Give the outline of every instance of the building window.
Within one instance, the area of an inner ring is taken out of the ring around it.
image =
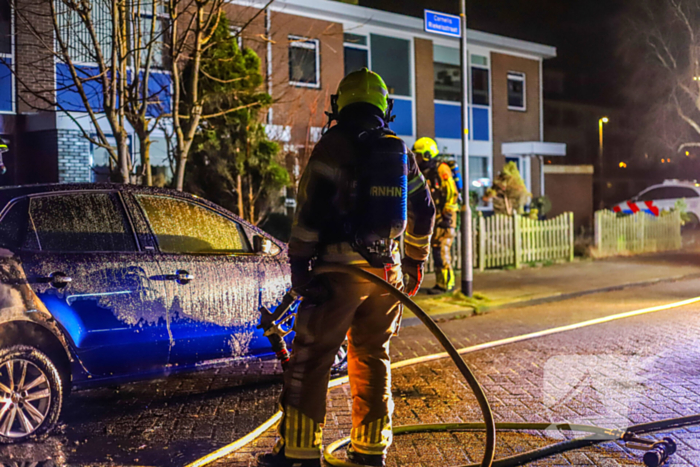
[[[344,56],[345,74],[358,70],[369,67],[369,50],[367,36],[345,33],[344,36]]]
[[[0,54],[5,55],[12,55],[12,9],[9,0],[0,0]]]
[[[442,63],[434,63],[434,72],[435,80],[434,87],[435,99],[438,100],[460,102],[462,89],[461,78],[461,70],[458,66]]]
[[[115,161],[111,157],[108,150],[102,147],[91,143],[90,165],[91,167],[91,182],[107,182],[111,181],[111,175],[117,172],[118,168]],[[128,136],[128,153],[132,164],[135,164],[134,155],[132,148],[132,141],[131,136]],[[117,147],[115,138],[108,135],[106,140],[113,148]],[[90,134],[94,140],[99,140],[98,134]]]
[[[315,39],[309,39],[297,36],[289,36],[289,80],[291,85],[315,88],[320,88],[320,64],[319,41]]]
[[[162,0],[145,0],[141,7],[140,19],[141,21],[140,31],[136,31],[134,35],[135,40],[140,42],[140,44],[134,44],[134,50],[141,55],[141,62],[142,66],[146,66],[148,58],[149,47],[151,50],[151,67],[159,69],[164,68],[166,64],[165,59],[166,35],[168,20],[167,10],[165,5]]]
[[[371,34],[372,70],[382,76],[389,89],[390,94],[401,96],[411,96],[410,46],[410,42],[407,40],[373,34]]]
[[[482,66],[484,67],[488,67],[488,58],[484,56],[478,55],[471,55],[471,63],[474,65]]]
[[[13,64],[13,21],[12,17],[13,11],[9,0],[0,0],[0,112],[12,112],[14,109],[14,78],[12,70]]]
[[[469,191],[477,193],[479,207],[484,207],[488,204],[483,201],[483,197],[486,193],[486,190],[490,187],[492,182],[489,177],[489,159],[485,157],[469,156]]]
[[[490,106],[489,85],[489,70],[483,68],[473,67],[471,68],[472,86],[472,104]]]
[[[525,88],[526,78],[524,73],[518,72],[508,72],[507,79],[508,109],[511,110],[526,111],[526,101]]]
[[[229,25],[229,33],[231,37],[235,37],[239,50],[242,50],[243,46],[242,35],[242,27],[234,25]]]
[[[434,45],[433,50],[434,66],[434,84],[435,100],[449,101],[454,102],[461,102],[461,97],[462,87],[459,49]]]

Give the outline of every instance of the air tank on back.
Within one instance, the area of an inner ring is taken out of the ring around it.
[[[370,250],[379,248],[378,244],[381,240],[394,239],[403,234],[407,224],[407,203],[408,151],[402,140],[392,134],[381,134],[377,136],[370,136],[371,141],[367,141],[366,150],[359,161],[358,172],[358,193],[359,207],[357,215],[359,242]]]

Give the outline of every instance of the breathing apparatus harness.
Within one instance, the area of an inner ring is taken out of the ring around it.
[[[332,95],[331,100],[331,112],[326,112],[328,121],[323,131],[325,135],[334,120],[339,123],[335,126],[353,142],[358,159],[354,169],[354,179],[356,183],[349,211],[342,223],[345,236],[352,248],[362,256],[373,268],[385,268],[393,265],[392,250],[393,241],[403,234],[407,224],[408,172],[408,149],[405,144],[388,126],[396,117],[392,115],[393,99],[387,99],[387,110],[381,116],[384,125],[376,128],[361,130],[344,125],[340,120],[337,95]]]

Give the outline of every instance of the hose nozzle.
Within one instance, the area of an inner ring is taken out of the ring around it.
[[[653,444],[651,448],[644,454],[643,459],[644,464],[648,467],[661,467],[668,459],[672,455],[676,452],[676,443],[670,438],[667,437]]]

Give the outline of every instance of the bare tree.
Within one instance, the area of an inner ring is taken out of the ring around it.
[[[636,72],[635,99],[646,104],[648,126],[652,141],[658,146],[672,146],[675,151],[684,151],[691,147],[700,147],[700,0],[643,0],[635,5],[636,10],[632,17],[627,54]]]
[[[200,90],[200,80],[202,76],[202,59],[205,52],[211,45],[211,41],[220,21],[225,0],[168,0],[171,30],[169,35],[171,58],[171,72],[173,81],[172,114],[173,131],[175,139],[176,167],[175,185],[178,190],[183,190],[186,163],[199,125],[204,120],[216,118],[249,107],[259,105],[254,103],[231,107],[211,114],[204,114],[203,110],[209,97]],[[238,35],[272,4],[273,0],[269,0],[263,8],[257,11],[245,25],[238,30]]]
[[[19,26],[33,36],[34,42],[41,50],[41,59],[56,67],[56,81],[31,81],[17,74],[16,79],[23,92],[19,95],[30,95],[31,99],[24,98],[25,104],[37,110],[55,110],[67,115],[76,125],[84,137],[94,145],[105,149],[118,171],[119,180],[125,182],[135,181],[135,167],[130,155],[129,124],[140,141],[141,164],[145,183],[151,184],[149,151],[151,133],[156,127],[157,121],[167,115],[162,97],[169,87],[169,82],[152,80],[152,70],[162,59],[163,36],[166,28],[159,27],[163,8],[162,0],[14,0],[13,4]]]

